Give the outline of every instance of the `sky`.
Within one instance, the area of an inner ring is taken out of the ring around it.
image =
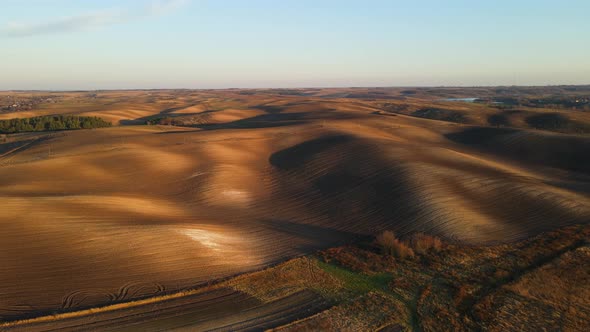
[[[219,88],[381,86],[460,86],[590,84],[590,1],[586,0],[402,0],[147,0],[109,0],[93,1],[65,0],[0,0],[0,90],[22,89],[63,90],[152,88]]]

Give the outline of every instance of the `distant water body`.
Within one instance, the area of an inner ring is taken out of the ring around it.
[[[468,102],[472,103],[479,99],[480,98],[446,98],[445,101],[455,101]]]

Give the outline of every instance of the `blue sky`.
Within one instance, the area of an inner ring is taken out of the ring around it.
[[[0,0],[0,89],[79,89],[170,88],[369,86],[501,85],[590,84],[590,0],[520,0],[504,1],[446,0],[389,1],[367,0],[350,1],[342,0],[131,0],[127,1],[29,0]]]

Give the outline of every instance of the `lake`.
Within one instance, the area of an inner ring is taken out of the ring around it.
[[[455,101],[468,102],[472,103],[478,100],[480,98],[447,98],[443,100],[446,101]]]

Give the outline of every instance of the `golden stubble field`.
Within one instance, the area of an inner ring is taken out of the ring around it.
[[[589,137],[520,128],[498,128],[439,121],[383,111],[380,101],[338,98],[339,91],[311,91],[310,95],[244,94],[232,91],[140,91],[102,92],[92,96],[82,93],[66,93],[60,102],[24,112],[0,114],[1,119],[51,114],[97,115],[116,124],[113,128],[10,135],[3,144],[0,160],[0,320],[9,320],[120,302],[177,291],[273,264],[283,260],[393,228],[399,235],[421,230],[447,239],[476,244],[506,242],[525,238],[564,225],[589,222],[590,210],[590,185],[587,152]],[[159,117],[182,119],[191,127],[140,124]],[[410,103],[433,103],[416,97]],[[576,117],[586,119],[588,115],[580,112]]]

